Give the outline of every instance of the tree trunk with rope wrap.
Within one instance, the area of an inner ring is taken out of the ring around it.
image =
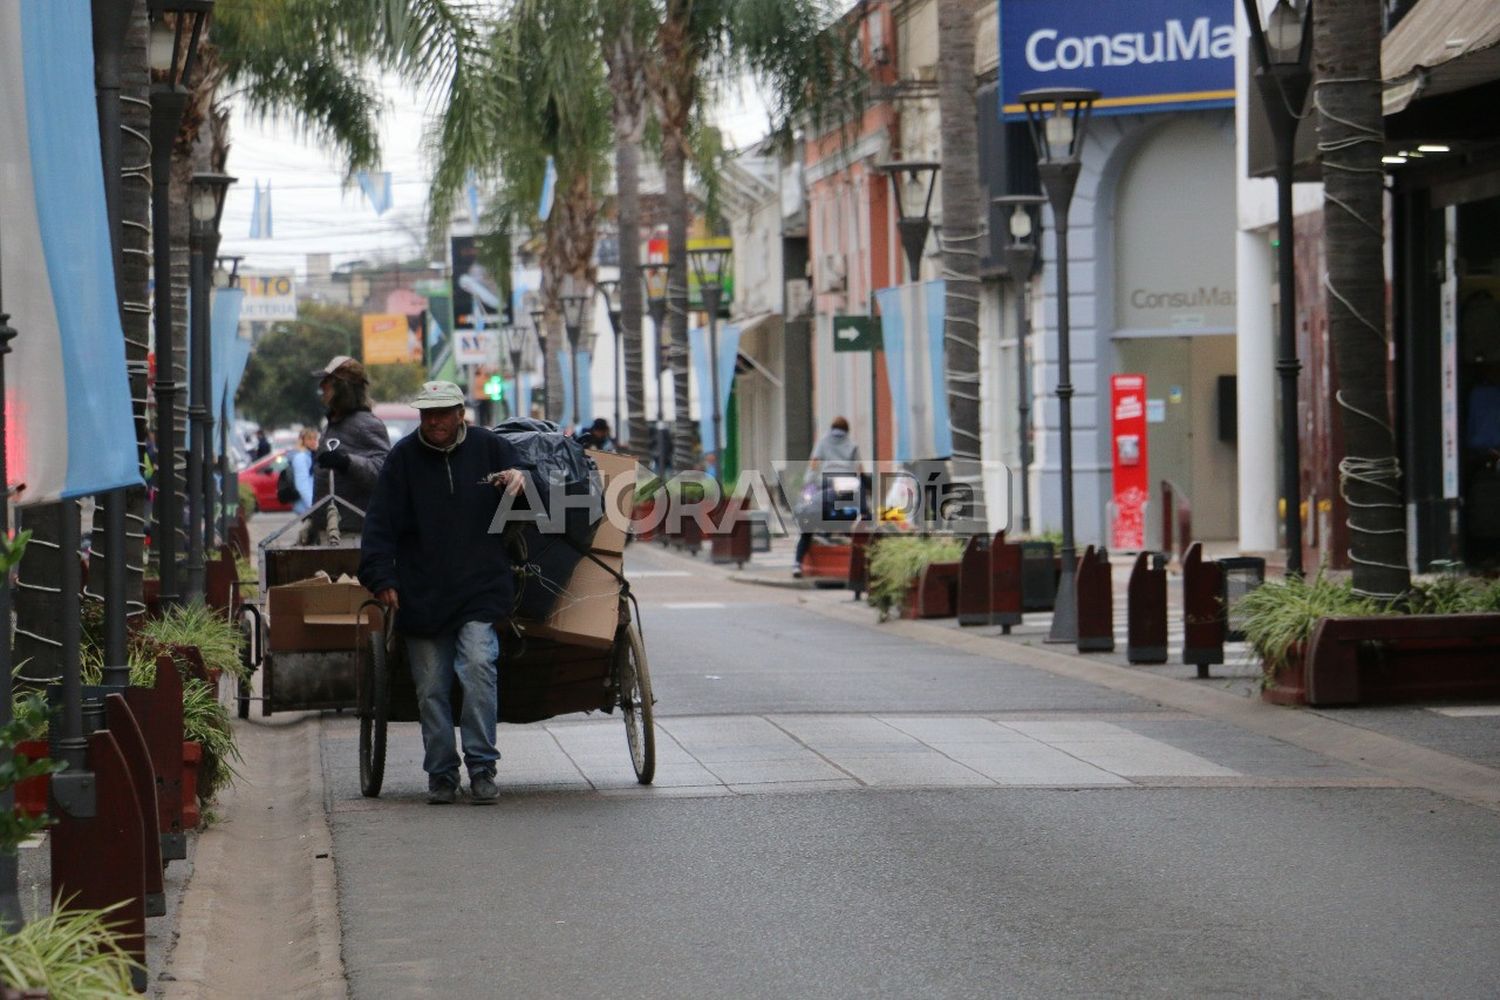
[[[1389,337],[1385,315],[1383,123],[1381,97],[1381,10],[1378,0],[1317,0],[1313,8],[1316,122],[1323,177],[1327,272],[1324,279],[1335,368],[1336,400],[1343,429],[1344,453],[1339,469],[1341,491],[1348,505],[1353,586],[1358,593],[1384,600],[1399,599],[1411,585],[1406,550],[1405,505],[1388,393]]]
[[[979,336],[979,252],[986,212],[979,183],[974,69],[974,0],[938,0],[939,59],[939,100],[941,123],[942,246],[945,286],[944,332],[945,376],[952,441],[952,475],[954,484],[968,486],[974,499],[964,512],[965,518],[983,527],[987,517],[981,470]]]
[[[616,437],[622,436],[638,451],[649,447],[650,430],[645,411],[642,333],[643,292],[640,274],[640,205],[639,190],[640,146],[645,123],[646,87],[634,5],[619,4],[620,28],[614,42],[606,41],[604,48],[613,99],[612,111],[615,143],[620,293],[620,341],[623,357],[626,428],[613,427]]]

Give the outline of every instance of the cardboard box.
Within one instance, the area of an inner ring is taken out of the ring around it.
[[[269,645],[272,652],[311,651],[353,651],[356,645],[360,606],[373,595],[356,581],[334,582],[322,576],[268,588]],[[378,621],[378,615],[372,610],[366,610],[367,620]]]
[[[614,453],[589,450],[588,454],[597,464],[604,482],[605,515],[599,525],[592,544],[592,551],[622,556],[634,508],[634,496],[640,467],[634,458]]]
[[[540,622],[528,623],[525,627],[526,634],[581,646],[604,649],[613,644],[619,621],[620,583],[612,573],[622,573],[623,556],[605,554],[583,559],[575,568],[551,612]]]

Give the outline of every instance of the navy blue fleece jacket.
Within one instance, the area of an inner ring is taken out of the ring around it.
[[[499,534],[488,532],[502,496],[498,488],[480,481],[492,473],[520,466],[520,455],[511,443],[483,427],[467,427],[463,439],[448,451],[427,446],[418,433],[409,434],[392,448],[377,481],[364,524],[359,579],[373,593],[392,587],[400,597],[396,625],[403,634],[435,636],[471,621],[497,621],[510,616],[514,603],[514,573]]]

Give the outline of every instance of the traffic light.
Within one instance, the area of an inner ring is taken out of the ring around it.
[[[492,374],[484,384],[483,391],[487,398],[493,401],[501,401],[504,397],[504,384],[503,380],[499,374]]]

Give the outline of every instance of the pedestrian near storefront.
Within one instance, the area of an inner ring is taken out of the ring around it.
[[[359,579],[395,616],[395,629],[404,639],[417,695],[430,804],[448,804],[457,800],[461,764],[468,770],[471,800],[479,805],[496,799],[499,636],[494,624],[508,617],[514,604],[514,574],[500,534],[489,531],[503,492],[520,493],[525,481],[516,447],[486,428],[465,426],[463,395],[457,384],[426,382],[413,403],[422,416],[418,431],[402,439],[392,450],[377,482],[365,523]],[[462,761],[455,746],[451,692],[455,679],[462,689]]]
[[[297,498],[292,505],[293,512],[299,516],[308,512],[312,505],[315,491],[313,468],[314,464],[314,457],[319,445],[319,433],[315,428],[305,427],[299,432],[297,446],[293,451],[289,460],[293,480],[297,493]]]
[[[805,525],[832,519],[834,513],[830,508],[835,495],[828,477],[836,475],[858,475],[860,471],[859,448],[850,435],[848,421],[842,415],[831,420],[830,429],[816,444],[810,456],[804,481],[804,494],[812,494],[804,501],[805,507],[799,504],[798,521]],[[795,550],[793,577],[800,578],[802,561],[810,548],[815,532],[803,528]]]
[[[328,418],[315,455],[314,504],[332,494],[354,508],[331,503],[329,517],[312,517],[304,527],[303,543],[310,544],[325,540],[336,530],[344,541],[357,541],[375,483],[390,450],[389,432],[383,421],[373,415],[368,395],[368,381],[363,364],[351,357],[339,355],[311,374],[319,379],[319,388]]]

